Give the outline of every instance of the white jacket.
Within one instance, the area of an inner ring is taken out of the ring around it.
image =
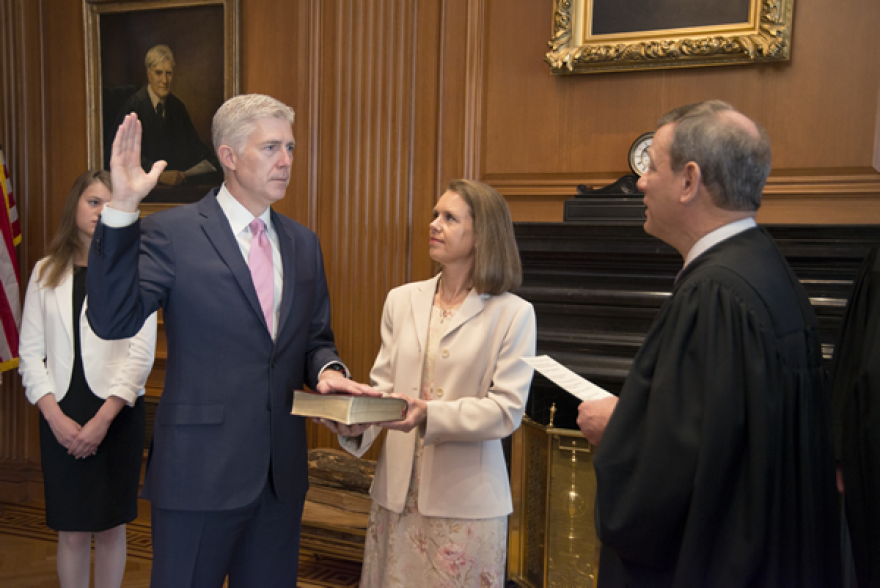
[[[45,395],[52,393],[59,402],[67,393],[72,375],[74,354],[73,319],[73,274],[69,271],[55,289],[44,287],[37,277],[46,261],[45,257],[36,264],[27,289],[23,312],[19,346],[20,363],[19,368],[29,401],[34,404]],[[155,313],[150,316],[138,334],[130,339],[111,341],[100,339],[91,329],[85,314],[89,299],[85,300],[80,318],[80,338],[83,366],[87,383],[96,395],[105,399],[111,395],[120,397],[130,406],[145,392],[144,387],[153,364],[156,344],[157,317]]]
[[[478,519],[503,516],[512,512],[511,494],[501,439],[511,434],[521,423],[534,370],[519,358],[534,356],[536,344],[535,311],[530,303],[510,293],[494,296],[470,292],[440,340],[433,381],[439,398],[428,402],[418,502],[419,512],[426,516]],[[430,280],[408,284],[392,290],[386,299],[381,328],[382,345],[370,375],[373,386],[384,392],[398,392],[418,399],[432,307],[438,276]],[[417,430],[406,433],[389,430],[379,458],[371,491],[372,499],[389,510],[402,513],[411,476]],[[339,437],[342,447],[356,456],[362,456],[382,430],[374,425],[359,438]]]

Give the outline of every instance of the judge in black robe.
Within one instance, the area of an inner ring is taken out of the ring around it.
[[[186,171],[205,160],[211,161],[212,155],[199,137],[184,103],[173,94],[168,94],[163,102],[164,116],[159,114],[154,107],[146,85],[129,98],[120,111],[117,117],[116,126],[121,125],[125,115],[135,112],[142,125],[141,166],[148,173],[156,161],[163,160],[167,162],[166,170]]]
[[[864,262],[847,306],[842,328],[835,346],[833,374],[833,396],[836,452],[840,463],[845,491],[845,506],[858,582],[860,586],[880,586],[880,260],[878,249],[874,247]]]
[[[652,168],[639,182],[647,207],[646,231],[675,246],[687,260],[670,298],[661,309],[633,363],[618,400],[607,399],[614,412],[598,435],[588,424],[591,403],[582,403],[578,422],[587,437],[600,443],[594,461],[597,478],[597,530],[602,543],[598,586],[667,587],[822,587],[839,585],[839,531],[827,391],[815,316],[804,290],[769,236],[752,221],[769,165],[769,140],[752,122],[720,101],[684,107],[663,118],[651,146]],[[731,144],[714,152],[741,162],[767,169],[751,191],[736,182],[755,174],[752,168],[720,179],[708,177],[715,163],[710,157],[676,162],[669,153],[674,139],[704,145],[731,137]],[[747,194],[746,199],[728,198],[723,194]]]
[[[619,581],[608,585],[657,586],[832,586],[838,532],[826,392],[816,320],[803,289],[765,231],[755,227],[723,241],[698,257],[685,269],[639,351],[596,456],[600,534],[603,544],[601,576],[619,574]]]

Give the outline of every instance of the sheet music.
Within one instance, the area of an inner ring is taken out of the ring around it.
[[[547,355],[520,358],[526,363],[547,378],[582,401],[598,400],[612,395],[609,392],[576,374]]]

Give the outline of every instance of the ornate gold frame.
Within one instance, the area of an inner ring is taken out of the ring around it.
[[[592,36],[592,16],[593,0],[555,0],[552,37],[548,44],[551,50],[545,56],[545,61],[550,65],[552,73],[562,75],[606,72],[788,61],[790,57],[793,0],[750,0],[749,22],[713,26],[620,33]]]
[[[104,15],[184,8],[217,6],[223,10],[223,66],[223,101],[240,93],[240,56],[241,52],[240,35],[240,0],[83,0],[83,6],[86,46],[87,132],[88,164],[91,169],[104,167],[102,74],[101,49],[101,29],[100,18]],[[158,209],[167,208],[169,204],[155,203],[151,207]]]

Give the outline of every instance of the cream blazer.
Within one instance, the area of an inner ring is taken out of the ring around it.
[[[63,399],[68,390],[73,369],[74,349],[73,324],[73,275],[70,271],[54,289],[43,286],[38,277],[46,259],[42,259],[35,267],[28,285],[23,311],[19,347],[20,362],[19,369],[28,400],[34,404],[46,394],[53,393],[57,401]],[[105,399],[111,395],[120,397],[130,406],[143,394],[146,381],[153,364],[156,342],[157,319],[155,312],[150,316],[138,334],[130,339],[107,341],[99,338],[91,329],[85,313],[88,302],[86,297],[80,318],[80,336],[83,366],[88,385],[97,396]]]
[[[471,291],[440,340],[435,367],[434,389],[437,399],[429,402],[424,430],[424,449],[418,499],[419,513],[428,516],[472,519],[505,516],[512,512],[510,488],[501,441],[520,426],[534,370],[519,358],[535,356],[536,326],[533,306],[510,292],[496,297]],[[439,276],[427,281],[408,284],[392,290],[386,298],[381,327],[381,348],[370,375],[374,388],[419,397],[431,310]],[[381,506],[398,513],[403,511],[413,465],[417,429],[407,432],[389,431],[378,462],[370,496]],[[357,438],[340,437],[341,446],[360,458],[382,429],[374,426]]]

